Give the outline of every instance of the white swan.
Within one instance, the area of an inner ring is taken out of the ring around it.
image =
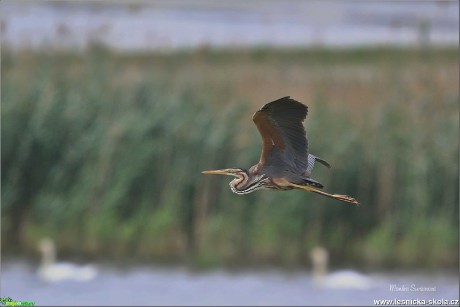
[[[369,289],[375,286],[375,280],[360,273],[350,270],[344,270],[338,271],[328,274],[327,273],[329,257],[328,251],[322,247],[315,247],[310,254],[313,266],[313,280],[318,287],[326,288],[345,289],[360,289],[362,290]]]
[[[39,250],[41,251],[42,255],[41,263],[37,272],[40,279],[47,282],[57,282],[66,280],[83,281],[87,281],[96,277],[97,273],[97,269],[92,265],[79,266],[71,263],[55,263],[56,259],[56,253],[54,244],[52,240],[48,238],[44,238],[39,243]]]

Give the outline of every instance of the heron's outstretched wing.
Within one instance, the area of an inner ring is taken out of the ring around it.
[[[308,164],[308,144],[305,129],[302,123],[306,117],[308,112],[308,107],[288,96],[266,104],[254,114],[253,120],[259,131],[263,141],[263,146],[261,156],[257,168],[259,170],[274,161],[273,156],[275,152],[280,155],[284,165],[279,165],[279,167],[284,167],[288,166],[290,171],[300,175],[306,172]]]

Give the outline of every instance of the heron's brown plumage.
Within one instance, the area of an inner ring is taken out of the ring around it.
[[[306,118],[308,111],[307,106],[287,96],[266,104],[258,111],[253,115],[253,120],[258,129],[263,141],[262,151],[260,159],[256,168],[260,171],[269,161],[274,149],[278,149],[282,154],[283,160],[289,164],[290,171],[300,174],[304,173],[308,166],[308,144],[305,129],[302,123]]]

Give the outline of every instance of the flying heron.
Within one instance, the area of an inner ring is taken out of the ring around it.
[[[203,171],[202,174],[215,174],[228,175],[236,177],[230,184],[231,190],[237,194],[247,194],[259,189],[284,190],[300,189],[316,193],[342,201],[360,205],[355,199],[347,195],[335,194],[330,194],[318,189],[324,186],[310,176],[316,161],[330,168],[330,164],[320,158],[308,153],[308,144],[305,129],[302,123],[306,118],[308,111],[308,107],[288,96],[266,104],[253,115],[253,120],[262,138],[263,143],[261,156],[259,162],[248,170],[237,168]]]

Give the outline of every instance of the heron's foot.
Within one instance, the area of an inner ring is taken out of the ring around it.
[[[357,200],[350,196],[346,195],[337,194],[333,194],[332,196],[337,199],[342,201],[351,203],[356,205],[360,205],[360,204]]]

